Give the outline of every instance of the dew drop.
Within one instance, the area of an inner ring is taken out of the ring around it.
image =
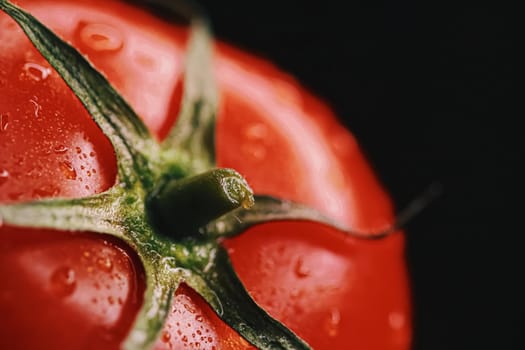
[[[74,270],[68,267],[61,267],[54,271],[51,277],[50,281],[51,285],[51,289],[55,295],[61,297],[65,297],[71,295],[74,291],[76,287],[76,279]]]
[[[392,329],[397,330],[402,329],[405,323],[405,318],[403,314],[399,312],[391,312],[389,315],[388,319],[389,325],[390,325]]]
[[[339,331],[339,327],[341,319],[341,317],[340,313],[338,309],[332,309],[328,318],[325,323],[325,328],[327,332],[328,336],[333,337],[337,335]]]
[[[32,197],[35,199],[49,197],[57,196],[60,192],[60,189],[56,188],[37,188],[39,189],[34,189],[32,192]]]
[[[60,144],[60,145],[55,146],[53,150],[55,154],[62,154],[68,151],[68,147],[65,146]]]
[[[251,143],[243,144],[241,147],[242,152],[246,155],[256,160],[260,161],[264,160],[267,154],[267,151],[265,146],[261,143],[256,143],[255,142]]]
[[[266,138],[268,134],[268,127],[264,124],[260,123],[256,123],[249,126],[245,129],[245,136],[250,139],[255,139],[257,140]]]
[[[99,258],[97,261],[98,266],[104,271],[109,272],[112,270],[113,266],[111,259],[110,260],[107,256],[106,258]]]
[[[83,43],[95,51],[105,51],[114,52],[120,50],[123,45],[123,40],[122,35],[119,30],[108,24],[96,23],[81,23],[79,27],[79,34]]]
[[[302,278],[309,276],[310,272],[310,270],[308,266],[307,267],[305,263],[302,258],[303,257],[299,257],[296,262],[294,269],[294,271],[297,277]]]
[[[164,331],[161,338],[163,342],[167,343],[169,342],[171,338],[171,334],[169,332],[165,331]]]
[[[29,62],[28,62],[24,64],[23,69],[25,74],[31,78],[36,81],[42,81],[46,79],[51,73],[51,69],[35,63]]]
[[[6,183],[9,177],[10,173],[5,169],[0,168],[0,186],[1,186]]]
[[[5,132],[7,129],[9,125],[9,113],[0,113],[0,132]]]
[[[243,152],[248,156],[259,161],[264,160],[267,154],[267,149],[265,143],[264,143],[267,138],[268,132],[268,128],[265,124],[259,123],[254,124],[250,125],[244,130],[245,142],[241,147],[242,152]]]
[[[41,106],[38,102],[38,98],[36,96],[32,96],[34,97],[28,101],[33,105],[34,109],[34,114],[35,118],[39,118],[41,109],[43,108]]]
[[[195,314],[196,310],[194,306],[186,303],[183,304],[183,305],[186,310],[192,314]]]
[[[77,178],[77,174],[71,163],[67,161],[63,162],[62,161],[59,165],[62,172],[67,179],[74,180]]]

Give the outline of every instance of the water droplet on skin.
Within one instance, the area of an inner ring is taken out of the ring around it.
[[[102,51],[115,52],[119,50],[123,47],[123,38],[121,32],[114,27],[107,24],[97,23],[81,23],[79,26],[79,35],[82,42],[90,48],[96,51]]]
[[[338,309],[332,309],[330,313],[330,315],[325,323],[325,326],[328,336],[333,337],[337,335],[338,334],[341,317],[340,313]]]
[[[9,113],[0,113],[0,132],[5,132],[7,129],[9,125]]]
[[[308,266],[307,267],[305,263],[302,258],[303,257],[299,257],[296,262],[294,269],[294,271],[297,277],[302,278],[309,276],[310,272],[310,270]]]
[[[77,175],[76,170],[75,170],[70,162],[64,161],[66,162],[61,162],[59,165],[62,172],[67,179],[71,180],[75,180],[77,177]]]
[[[195,314],[196,310],[192,305],[185,303],[183,305],[186,310],[192,314]]]
[[[68,151],[68,147],[67,147],[63,145],[59,145],[55,146],[53,150],[55,154],[60,154],[64,153]]]
[[[163,342],[167,343],[169,342],[171,338],[171,334],[168,332],[164,331],[161,338]]]
[[[264,143],[267,137],[268,133],[268,127],[264,124],[260,123],[256,123],[247,127],[244,132],[245,140],[240,149],[247,155],[251,157],[260,161],[266,157],[267,153],[267,149]]]
[[[241,145],[242,152],[246,155],[256,160],[260,161],[264,160],[267,154],[267,151],[265,146],[261,143],[257,143],[253,142],[254,143],[249,143]]]
[[[399,312],[391,312],[388,317],[388,321],[392,329],[397,330],[402,329],[405,323],[405,318],[403,314]]]
[[[74,270],[68,267],[61,267],[54,271],[52,275],[50,280],[51,288],[54,294],[60,297],[64,297],[68,296],[72,294],[76,288],[76,279]]]
[[[36,81],[42,81],[46,79],[51,73],[51,69],[35,63],[29,62],[28,62],[24,64],[23,69],[25,74],[31,78]]]
[[[34,97],[28,101],[33,105],[34,109],[34,114],[35,118],[39,118],[40,115],[39,115],[42,108],[40,104],[38,103],[38,99],[36,96],[32,96]]]
[[[0,167],[0,186],[1,186],[5,183],[6,183],[8,179],[10,174],[6,169],[1,169]]]
[[[32,192],[32,197],[35,199],[44,198],[49,197],[56,196],[60,193],[60,189],[56,188],[41,188],[39,189],[34,189]]]
[[[245,129],[245,136],[250,139],[254,139],[258,140],[266,138],[268,134],[268,127],[264,124],[260,123],[256,123],[249,126]]]
[[[113,266],[112,262],[109,258],[105,257],[107,258],[99,258],[97,261],[99,267],[104,271],[109,272],[112,270]]]

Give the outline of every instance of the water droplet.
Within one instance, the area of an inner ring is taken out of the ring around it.
[[[265,143],[264,143],[267,138],[268,132],[269,134],[268,127],[264,124],[260,123],[256,123],[249,126],[244,130],[244,134],[246,141],[242,144],[241,149],[245,154],[260,161],[266,157],[267,153],[267,149]]]
[[[306,266],[305,262],[304,262],[302,257],[299,257],[296,262],[294,269],[294,271],[297,277],[302,278],[309,276],[310,272],[310,270],[308,266]]]
[[[109,272],[112,270],[113,266],[111,259],[110,259],[107,257],[103,258],[99,258],[97,261],[98,266],[103,270],[107,272]]]
[[[107,51],[114,52],[120,50],[123,45],[122,33],[114,27],[107,24],[97,23],[81,23],[79,33],[81,39],[84,44],[96,51]]]
[[[8,179],[10,174],[6,169],[1,169],[0,167],[0,186],[1,186],[5,183],[6,183]]]
[[[24,64],[23,69],[25,74],[31,78],[36,81],[42,81],[46,79],[51,73],[51,69],[35,63],[29,62],[28,62]]]
[[[71,295],[74,291],[76,287],[76,279],[74,270],[68,267],[61,267],[54,271],[52,275],[50,280],[51,284],[51,288],[54,294],[58,296],[63,297]]]
[[[63,145],[59,145],[55,146],[53,150],[56,154],[60,154],[64,153],[68,151],[68,147],[67,147]]]
[[[252,142],[252,143],[243,144],[241,147],[242,152],[246,155],[250,157],[259,161],[260,161],[264,160],[267,154],[267,151],[265,146],[261,143]]]
[[[35,199],[50,197],[56,196],[60,193],[60,189],[56,188],[41,188],[37,189],[32,190],[32,197]]]
[[[328,336],[333,337],[337,335],[338,334],[341,317],[340,313],[338,309],[332,309],[328,318],[325,323],[325,328],[328,334]]]
[[[257,140],[266,138],[268,134],[268,127],[264,124],[260,123],[256,123],[249,126],[245,129],[245,136],[250,139],[255,139]]]
[[[201,322],[203,322],[204,318],[202,315],[198,315],[195,317],[196,321]]]
[[[9,123],[9,113],[0,113],[0,132],[4,132],[7,130]]]
[[[405,318],[403,314],[399,312],[391,312],[388,317],[388,321],[390,325],[394,330],[397,330],[402,329],[405,323]]]
[[[192,314],[195,314],[196,310],[194,306],[187,303],[184,303],[183,305],[186,310]]]
[[[61,162],[59,165],[62,172],[67,179],[74,180],[78,177],[77,176],[76,170],[75,170],[70,162],[64,161],[66,162]]]
[[[28,101],[32,104],[33,104],[34,110],[34,116],[37,118],[39,118],[39,114],[42,108],[40,104],[38,103],[38,99],[36,96],[32,96],[34,97]]]
[[[163,342],[167,343],[169,342],[171,338],[171,334],[169,332],[165,331],[164,331],[161,338]]]

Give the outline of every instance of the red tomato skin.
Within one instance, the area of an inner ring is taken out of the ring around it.
[[[391,224],[393,219],[391,202],[374,175],[352,135],[340,125],[331,110],[292,78],[268,62],[218,41],[215,46],[215,67],[221,98],[217,130],[218,166],[235,168],[247,178],[255,192],[274,195],[308,204],[357,230],[378,230]],[[397,234],[380,241],[357,240],[321,225],[308,223],[270,223],[253,229],[240,237],[225,242],[236,270],[255,300],[317,349],[409,349],[411,335],[410,294],[405,264],[403,235]],[[3,274],[11,278],[0,286],[0,309],[9,310],[11,316],[0,318],[1,348],[58,348],[52,345],[74,344],[75,348],[114,349],[123,340],[140,305],[144,278],[140,263],[122,242],[90,234],[76,234],[8,228],[0,227],[0,245]],[[59,77],[30,45],[11,20],[0,14],[0,46],[9,46],[0,53],[0,201],[7,202],[53,196],[76,197],[100,192],[113,185],[116,172],[115,160],[110,144]],[[73,2],[24,0],[18,2],[83,52],[101,70],[137,111],[159,140],[166,136],[180,104],[182,64],[187,31],[161,21],[143,11],[118,2],[86,0]],[[251,347],[215,315],[202,299],[187,287],[181,287],[176,293],[169,319],[155,349],[190,348],[243,349]],[[74,270],[87,268],[82,258],[85,250],[78,248],[64,254],[64,247],[78,246],[100,250],[100,260],[114,260],[123,282],[110,284],[109,294],[121,296],[122,303],[112,303],[112,316],[100,332],[101,303],[75,311],[72,300],[82,295],[98,296],[92,286],[107,277],[102,270],[93,275],[75,274],[76,286],[69,296],[58,297],[50,286],[55,269],[59,280],[69,282],[72,276],[61,264],[67,260]],[[16,263],[24,254],[34,256],[33,265],[47,268],[38,279],[26,267]],[[50,320],[50,305],[54,307],[63,323]],[[21,295],[26,302],[15,303],[10,295]],[[101,340],[85,341],[94,334],[102,334]],[[101,32],[107,40],[94,40]],[[29,317],[30,312],[49,316]]]

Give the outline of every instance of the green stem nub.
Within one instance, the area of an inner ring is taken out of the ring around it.
[[[203,173],[182,179],[172,179],[161,185],[149,199],[148,205],[151,218],[163,234],[178,238],[182,238],[195,235],[201,227],[229,212],[240,207],[248,209],[254,204],[253,192],[243,177],[233,169],[214,169]]]

